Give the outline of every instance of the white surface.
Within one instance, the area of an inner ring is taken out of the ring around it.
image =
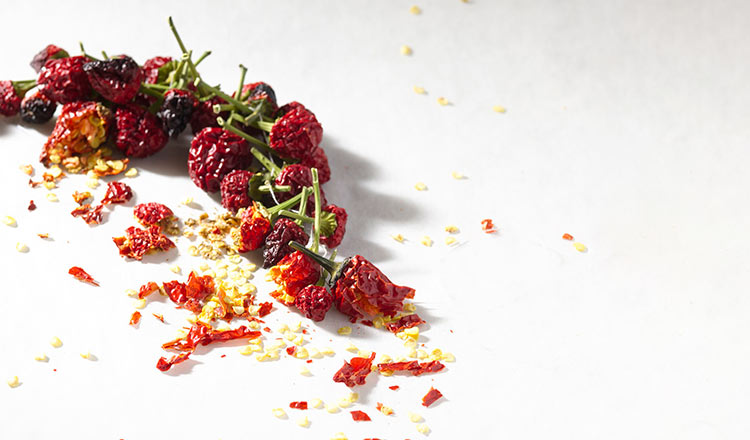
[[[281,102],[298,99],[314,110],[323,125],[334,178],[325,188],[330,200],[346,207],[352,220],[340,253],[369,255],[394,281],[415,287],[420,310],[433,324],[423,333],[429,346],[453,351],[459,360],[444,374],[418,378],[374,378],[359,394],[373,422],[354,424],[347,413],[306,412],[313,424],[305,430],[290,420],[273,419],[269,409],[309,398],[337,399],[348,391],[329,379],[345,357],[349,339],[364,349],[400,354],[398,339],[358,326],[350,339],[334,333],[344,320],[335,313],[314,333],[313,345],[337,347],[337,357],[310,364],[313,378],[300,377],[296,360],[261,364],[226,346],[199,353],[189,374],[165,375],[154,369],[161,343],[171,338],[184,315],[164,302],[150,305],[138,330],[126,325],[133,306],[122,290],[150,279],[175,279],[167,265],[123,261],[109,240],[133,222],[127,207],[116,207],[105,224],[92,229],[67,214],[74,206],[69,194],[84,186],[81,177],[67,178],[57,190],[61,203],[46,202],[43,189],[28,189],[17,165],[35,161],[45,137],[36,130],[1,121],[3,212],[18,218],[18,229],[0,226],[0,255],[4,263],[1,376],[19,375],[20,388],[0,387],[0,438],[158,439],[328,438],[337,430],[356,438],[421,438],[405,414],[417,408],[433,431],[430,438],[595,439],[734,439],[747,437],[750,354],[748,347],[747,177],[749,37],[746,2],[655,1],[597,2],[453,0],[422,2],[423,15],[408,14],[411,2],[313,1],[202,3],[181,1],[155,6],[151,2],[87,3],[16,2],[3,6],[1,78],[31,78],[28,59],[49,41],[74,51],[81,39],[90,51],[126,52],[138,59],[177,53],[165,20],[173,14],[187,44],[197,52],[213,49],[203,75],[233,89],[240,61],[250,68],[248,79],[271,82]],[[209,212],[218,206],[185,178],[185,142],[147,161],[135,162],[142,175],[131,182],[139,201],[164,201],[184,217],[194,213],[176,203],[190,194]],[[72,264],[83,266],[103,284],[99,289],[79,284],[65,272]],[[448,399],[429,410],[419,407],[420,398],[434,384]],[[442,243],[445,224],[459,225],[461,246],[449,249]],[[492,217],[501,230],[495,237],[481,233],[479,220]],[[583,255],[559,237],[567,231],[589,247]],[[396,408],[396,418],[384,418],[373,407],[379,401]],[[185,270],[198,263],[186,256],[183,240],[176,260]],[[272,313],[270,321],[295,322],[297,314]],[[165,313],[169,327],[150,319],[150,312]],[[66,345],[54,350],[46,341],[57,334]],[[15,241],[28,242],[30,253],[15,253]],[[258,274],[259,298],[267,298],[268,287]],[[40,350],[52,358],[46,365],[32,360]],[[436,240],[432,249],[418,244],[424,234]],[[78,353],[91,350],[98,362],[80,360]],[[411,58],[398,54],[403,43],[415,49]],[[400,245],[388,237],[402,232],[410,241]],[[55,238],[47,244],[34,235],[46,230]],[[470,177],[462,182],[449,178],[454,169]],[[427,88],[427,97],[412,93],[413,84]],[[412,189],[417,180],[430,186],[426,193]],[[497,104],[508,107],[506,115],[490,111]],[[40,208],[26,212],[30,197]],[[439,95],[454,105],[438,107]],[[395,383],[403,387],[397,394],[386,387]]]

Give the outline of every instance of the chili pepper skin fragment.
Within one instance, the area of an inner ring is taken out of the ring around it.
[[[95,286],[99,286],[99,283],[84,270],[81,267],[74,266],[69,269],[68,273],[72,275],[80,281],[85,282],[91,284]]]
[[[417,361],[408,361],[404,362],[390,362],[377,364],[378,370],[381,372],[387,372],[406,371],[415,376],[418,376],[427,373],[439,372],[445,368],[444,364],[443,364],[438,361],[432,361],[421,363]]]
[[[488,234],[497,232],[497,231],[494,224],[493,223],[492,219],[485,219],[481,221],[483,231]]]
[[[426,323],[415,312],[414,314],[408,315],[402,317],[397,321],[386,324],[387,329],[393,333],[397,333],[405,329],[417,326]]]
[[[574,237],[571,235],[567,233],[566,233],[561,237],[565,240],[572,241]]]
[[[139,204],[134,207],[134,215],[139,223],[146,227],[157,226],[164,227],[167,223],[174,218],[174,213],[170,208],[160,203],[151,202],[149,203]]]
[[[197,322],[191,328],[187,336],[163,344],[162,348],[171,350],[192,352],[199,344],[205,346],[216,342],[227,341],[237,339],[254,339],[261,336],[260,331],[252,331],[243,325],[235,329],[227,330],[215,330],[204,324]]]
[[[279,288],[269,294],[285,305],[290,305],[294,303],[299,292],[306,287],[316,283],[320,277],[320,266],[316,262],[306,255],[298,251],[296,251],[285,257],[275,266],[270,269],[267,275],[269,279],[274,281]]]
[[[120,256],[132,258],[136,260],[142,260],[143,256],[150,252],[159,250],[166,251],[176,246],[169,238],[162,234],[159,226],[153,226],[145,230],[131,226],[126,231],[126,236],[114,237],[113,240],[119,250]]]
[[[290,403],[290,408],[302,410],[306,410],[308,409],[308,405],[306,401],[295,401]]]
[[[168,360],[164,357],[160,358],[157,363],[156,368],[163,372],[167,371],[174,365],[185,361],[190,357],[191,352],[186,352],[173,356]]]
[[[369,358],[358,357],[354,357],[348,362],[345,361],[343,366],[334,374],[333,378],[334,382],[343,383],[350,388],[359,385],[365,384],[366,378],[371,372],[372,363],[376,355],[373,351]]]
[[[434,403],[437,400],[443,397],[442,393],[438,390],[432,387],[431,387],[427,394],[422,398],[422,406],[428,407]]]
[[[141,319],[142,314],[138,311],[134,311],[129,322],[129,325],[134,326],[138,325]]]
[[[35,55],[30,63],[30,65],[36,73],[39,73],[42,68],[48,60],[53,59],[65,58],[69,57],[68,52],[61,48],[53,44],[49,44],[43,49]]]
[[[131,199],[133,195],[132,188],[127,184],[120,182],[109,182],[105,195],[101,202],[102,205],[117,204],[125,203]]]
[[[394,386],[389,386],[389,390],[390,389],[394,391],[399,390],[400,388],[400,386],[396,385],[392,385]]]
[[[353,420],[358,422],[361,421],[371,421],[370,417],[364,412],[362,411],[356,410],[350,412]]]

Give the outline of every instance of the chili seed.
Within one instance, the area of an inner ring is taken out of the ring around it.
[[[409,12],[415,15],[417,15],[421,13],[421,8],[419,8],[419,7],[415,5],[410,7]]]
[[[46,362],[50,359],[43,353],[38,353],[40,354],[35,355],[34,359],[37,361],[42,362]]]
[[[25,174],[28,175],[32,175],[34,171],[34,169],[32,165],[28,164],[26,165],[22,165],[18,168]]]
[[[318,398],[314,398],[309,401],[309,406],[315,408],[320,408],[323,406],[323,402],[322,400]]]
[[[129,168],[124,174],[125,178],[126,177],[132,178],[137,176],[138,174],[138,170],[135,168]]]
[[[462,173],[455,171],[454,170],[451,174],[452,178],[457,180],[461,180],[465,179],[465,177]]]
[[[427,247],[431,247],[433,243],[433,240],[428,236],[424,236],[420,242],[425,246]]]
[[[496,105],[492,107],[492,110],[497,113],[504,113],[506,112],[506,108],[502,106],[498,105]]]
[[[58,202],[59,200],[55,193],[49,193],[47,194],[46,195],[46,199],[51,202]]]
[[[587,249],[585,245],[579,242],[575,242],[573,245],[577,251],[581,252],[585,252]]]
[[[413,53],[412,49],[408,46],[406,45],[402,45],[400,49],[401,54],[404,55],[408,56],[412,54]]]
[[[445,240],[445,244],[449,246],[456,243],[456,239],[453,237],[446,237]]]
[[[446,352],[441,356],[441,360],[447,362],[455,362],[455,357],[452,353]]]
[[[27,245],[21,242],[18,242],[16,245],[16,250],[21,253],[25,253],[29,251],[29,249]]]
[[[424,420],[422,416],[416,413],[410,412],[409,411],[408,416],[410,421],[414,423],[418,423],[423,421]]]
[[[405,239],[403,235],[401,234],[394,234],[396,235],[391,235],[391,239],[392,238],[397,241],[401,243],[403,243]]]
[[[9,216],[4,216],[3,221],[4,224],[11,227],[15,227],[17,226],[17,222],[16,221],[13,217]]]
[[[56,348],[58,348],[62,346],[63,344],[61,340],[57,337],[55,336],[50,339],[50,345]]]
[[[325,410],[329,413],[336,413],[340,410],[339,409],[338,405],[334,404],[325,404]]]
[[[430,428],[425,424],[422,423],[417,425],[416,426],[417,431],[424,435],[426,435],[430,433]]]
[[[420,86],[413,86],[413,91],[418,94],[422,95],[426,94],[426,89]]]
[[[300,419],[296,422],[298,426],[302,427],[306,427],[310,424],[309,420],[307,416],[304,416],[304,417]]]
[[[146,299],[144,298],[140,299],[138,299],[134,301],[134,307],[137,309],[144,309],[146,305]]]
[[[358,352],[359,350],[353,343],[349,343],[349,344],[346,349],[348,351],[354,353]]]
[[[20,382],[18,376],[11,376],[7,381],[8,386],[12,388],[14,388],[20,385]]]
[[[449,100],[443,97],[439,97],[437,100],[438,104],[442,106],[445,106],[449,104],[450,103]]]
[[[335,434],[334,435],[331,439],[332,440],[348,440],[348,438],[344,433],[340,432],[339,432]]]
[[[285,418],[286,416],[284,409],[280,408],[274,408],[273,410],[272,408],[272,413],[275,417],[280,418]]]
[[[311,374],[310,370],[306,367],[304,366],[300,368],[300,374],[304,376],[310,376]]]
[[[425,191],[427,190],[427,186],[423,182],[419,182],[414,185],[414,188],[419,191]]]
[[[340,335],[347,335],[351,334],[352,330],[351,327],[347,326],[345,326],[338,329],[337,332]]]

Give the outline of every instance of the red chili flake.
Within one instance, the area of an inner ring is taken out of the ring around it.
[[[197,322],[191,327],[187,336],[173,340],[162,345],[162,348],[180,351],[192,351],[199,345],[208,345],[212,343],[244,338],[251,339],[258,338],[261,334],[257,331],[252,331],[244,326],[239,326],[238,328],[229,330],[215,330],[204,324]]]
[[[308,359],[307,361],[306,359],[306,363],[311,363],[314,361],[312,359]]]
[[[168,360],[164,357],[160,358],[157,363],[156,368],[163,372],[167,371],[174,365],[183,362],[189,358],[191,352],[186,352],[173,356]]]
[[[41,238],[43,239],[47,239],[49,238],[49,234],[47,233],[38,233],[40,234],[36,234]]]
[[[290,408],[302,410],[306,410],[308,409],[308,405],[306,401],[295,401],[290,403]]]
[[[160,322],[165,323],[165,319],[164,319],[163,315],[152,313],[153,316],[160,321]]]
[[[571,241],[575,238],[573,236],[567,233],[566,233],[562,235],[562,239]]]
[[[427,373],[431,373],[440,371],[446,367],[438,361],[432,361],[421,363],[417,361],[407,361],[405,362],[397,362],[381,363],[377,365],[380,372],[388,371],[392,372],[401,371],[406,371],[415,376]]]
[[[344,383],[347,387],[352,387],[365,384],[366,378],[371,371],[372,363],[375,357],[374,351],[369,358],[358,357],[354,357],[348,362],[345,361],[343,366],[337,371],[333,377],[334,382]]]
[[[30,200],[28,207],[28,210],[31,211],[35,210],[37,208],[33,200]]]
[[[206,298],[216,292],[214,281],[210,276],[199,276],[192,270],[188,277],[187,283],[182,283],[176,280],[164,283],[163,286],[165,292],[170,299],[172,301],[180,307],[194,312],[199,313],[204,305],[203,302]]]
[[[81,205],[85,202],[84,201],[92,197],[91,193],[87,191],[85,192],[80,192],[76,191],[71,195],[77,204]]]
[[[138,299],[142,299],[148,296],[152,293],[159,290],[159,287],[157,283],[153,282],[148,282],[147,284],[143,285],[139,288],[138,295]]]
[[[226,354],[223,354],[219,357],[224,358],[226,357]]]
[[[355,410],[356,411],[351,411],[351,414],[354,421],[371,421],[370,417],[364,412],[363,411]]]
[[[146,230],[130,226],[126,231],[126,235],[121,237],[114,237],[113,240],[119,250],[120,255],[138,260],[142,259],[144,255],[154,250],[159,250],[166,251],[176,246],[169,238],[162,234],[160,229],[157,225]]]
[[[264,327],[263,330],[266,332],[270,333],[271,331],[272,330],[268,327]]]
[[[359,322],[362,324],[368,326],[373,327],[374,325],[373,321],[369,320],[364,320]]]
[[[146,227],[154,226],[155,225],[164,226],[174,219],[174,214],[172,210],[163,204],[151,202],[153,203],[149,203],[139,204],[134,207],[134,215],[140,224]]]
[[[426,407],[428,407],[437,400],[443,397],[442,393],[438,390],[432,387],[431,387],[427,394],[422,398],[422,405]]]
[[[497,230],[496,231],[495,226],[493,223],[492,219],[485,219],[481,221],[482,226],[482,230],[486,233],[495,233]]]
[[[99,286],[99,283],[92,278],[84,269],[74,266],[69,269],[68,273],[72,275],[77,279],[82,282],[86,282],[95,286]]]
[[[396,391],[396,390],[400,389],[400,386],[396,385],[392,385],[394,386],[389,386],[389,389]]]
[[[98,205],[92,209],[89,204],[85,204],[74,209],[71,213],[72,216],[76,217],[80,216],[86,223],[90,225],[97,224],[101,224],[102,220],[102,213],[103,205]]]
[[[131,317],[129,324],[133,326],[137,325],[140,322],[142,314],[138,311],[134,311]]]
[[[260,310],[259,308],[258,315],[259,317],[263,317],[267,315],[271,312],[273,305],[271,302],[264,302],[259,304],[260,306]]]
[[[109,182],[105,196],[100,203],[104,205],[113,204],[120,204],[129,201],[133,195],[131,187],[125,183],[119,182]]]
[[[426,322],[423,320],[416,314],[407,315],[402,317],[397,321],[389,323],[385,326],[389,329],[388,330],[394,333],[397,333],[405,329],[417,326]]]
[[[266,237],[271,229],[271,223],[264,213],[264,210],[260,209],[258,204],[254,203],[249,207],[241,215],[240,227],[233,231],[232,237],[240,253],[248,252],[263,247]]]
[[[286,350],[287,354],[292,356],[296,353],[297,349],[296,346],[289,346],[291,347],[287,347]]]

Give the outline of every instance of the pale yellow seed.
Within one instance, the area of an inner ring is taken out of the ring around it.
[[[433,241],[429,236],[425,236],[421,239],[420,243],[427,247],[431,247],[433,245]]]
[[[240,346],[239,353],[243,355],[248,356],[255,352],[255,347],[250,345],[241,347]]]
[[[138,292],[136,290],[132,289],[126,289],[125,291],[126,295],[130,297],[134,297],[137,296]]]
[[[308,350],[311,358],[313,358],[318,359],[323,357],[319,350],[316,348],[311,348]]]
[[[422,9],[415,5],[410,7],[409,12],[415,15],[419,15],[422,11]]]
[[[348,398],[350,402],[357,402],[359,399],[359,394],[357,393],[351,392]]]
[[[86,182],[86,186],[92,189],[93,189],[97,188],[100,184],[100,183],[98,179],[88,179]]]
[[[256,264],[252,263],[247,263],[249,264],[244,265],[243,270],[248,270],[252,272],[254,272],[256,271],[258,267]]]
[[[331,348],[330,347],[326,347],[322,349],[321,348],[320,353],[324,355],[331,356],[335,355],[335,351]]]
[[[304,338],[301,335],[295,338],[294,338],[292,342],[296,345],[299,346],[303,345],[305,341],[304,342]]]
[[[419,191],[425,191],[428,189],[426,185],[422,182],[419,182],[414,185],[414,188]]]
[[[310,371],[307,367],[303,366],[302,368],[301,366],[299,373],[304,376],[311,376],[311,372]]]
[[[344,408],[350,407],[352,404],[348,397],[342,397],[344,398],[340,398],[337,403],[339,407]]]
[[[11,376],[7,381],[8,386],[12,388],[14,388],[20,385],[20,382],[18,376]]]
[[[46,362],[50,359],[43,353],[38,353],[40,354],[35,355],[34,359],[37,361],[42,362]]]
[[[252,321],[248,323],[248,327],[254,330],[256,330],[260,328],[260,323],[259,323],[256,321]]]
[[[178,274],[182,271],[181,270],[180,266],[176,265],[171,265],[169,269],[174,273]]]
[[[405,303],[404,306],[404,311],[407,312],[415,312],[416,310],[416,305],[412,303]]]
[[[410,412],[409,411],[408,416],[409,420],[414,423],[418,423],[423,421],[424,420],[422,416],[416,413]]]
[[[59,338],[55,336],[50,339],[50,345],[54,347],[54,348],[58,348],[62,346],[63,344],[61,340]]]
[[[439,97],[437,100],[438,104],[442,106],[446,106],[446,105],[450,104],[450,101],[447,99],[443,97]]]
[[[451,178],[458,180],[462,180],[466,178],[465,177],[462,173],[455,171],[451,172]]]
[[[453,237],[446,237],[445,240],[445,244],[449,246],[455,244],[457,240]]]
[[[401,54],[404,55],[408,56],[412,54],[413,52],[414,51],[410,47],[406,45],[402,45],[400,49]]]
[[[351,327],[347,326],[343,326],[337,330],[337,333],[340,335],[348,335],[352,333],[352,331]]]
[[[393,409],[384,405],[383,404],[380,408],[380,412],[384,414],[385,415],[391,415],[394,413]]]
[[[428,357],[428,353],[424,350],[420,349],[421,350],[417,350],[417,358],[421,360],[423,360],[427,358]]]
[[[430,433],[430,429],[427,425],[422,423],[417,425],[416,426],[417,431],[421,433],[422,434],[426,435]]]
[[[25,165],[23,165],[19,166],[19,169],[23,172],[28,175],[32,175],[34,170],[33,166],[29,164]]]
[[[47,193],[46,195],[46,199],[51,202],[58,202],[59,200],[55,193]]]
[[[16,245],[16,249],[18,252],[25,253],[29,251],[29,249],[27,245],[21,242],[18,242]]]
[[[407,339],[404,344],[404,347],[410,350],[415,350],[417,346],[418,345],[416,341],[411,339]]]
[[[303,347],[299,347],[295,352],[294,356],[298,359],[307,359],[309,356],[308,350]]]
[[[459,228],[457,226],[453,225],[449,225],[444,228],[444,230],[447,232],[452,234],[457,233],[459,232]]]
[[[587,249],[585,245],[579,242],[575,242],[573,245],[577,251],[581,252],[585,252]]]
[[[409,358],[417,358],[417,350],[415,349],[413,349],[407,354]]]
[[[335,434],[334,435],[331,439],[332,440],[348,440],[348,438],[344,433],[340,432],[339,432]]]
[[[291,331],[299,333],[302,329],[302,323],[303,322],[299,321],[298,322],[291,327],[290,326]]]
[[[17,226],[17,222],[16,221],[13,217],[9,216],[4,216],[3,219],[3,223],[8,226],[12,227],[16,227]]]
[[[183,199],[181,203],[186,206],[190,206],[194,201],[193,197],[185,197],[187,198]]]
[[[350,343],[349,344],[346,348],[347,351],[355,353],[359,351],[359,350],[354,344]]]
[[[304,416],[296,422],[298,426],[302,427],[306,427],[310,424],[309,420],[307,416]]]
[[[83,353],[79,353],[79,354],[81,358],[89,360],[92,359],[92,356],[90,352],[81,352]]]
[[[394,234],[396,235],[391,235],[391,239],[392,238],[397,241],[401,243],[403,243],[405,239],[403,235],[401,234]]]
[[[492,107],[492,110],[497,113],[504,113],[506,112],[506,108],[500,105],[496,105]]]
[[[455,357],[452,353],[448,352],[446,352],[441,356],[441,360],[445,361],[446,362],[455,362]]]
[[[383,328],[385,324],[383,317],[379,316],[374,319],[373,320],[373,326],[378,329]]]
[[[146,299],[144,298],[140,299],[138,299],[134,301],[134,307],[137,309],[144,309],[146,305]]]
[[[335,413],[339,412],[339,406],[335,404],[325,404],[325,410],[329,413]]]
[[[316,408],[320,408],[323,406],[323,402],[322,400],[318,398],[313,398],[315,399],[311,399],[309,402],[310,407]]]
[[[54,181],[50,181],[48,182],[44,182],[43,185],[47,190],[51,190],[57,187],[56,183]]]
[[[188,254],[192,256],[197,256],[199,255],[199,251],[197,247],[192,245],[188,247]],[[208,270],[208,268],[204,269],[207,270]]]
[[[413,91],[418,94],[423,95],[427,93],[424,87],[418,86],[414,85],[416,86],[413,86]]]
[[[244,313],[245,312],[245,308],[242,306],[232,306],[233,313],[237,315],[240,315]]]
[[[138,174],[138,170],[135,168],[129,168],[124,174],[125,177],[132,178],[137,176]]]
[[[379,363],[387,363],[392,361],[392,358],[388,355],[384,354],[380,356],[378,364]]]
[[[272,408],[272,413],[275,417],[280,418],[285,418],[286,416],[286,412],[281,408],[274,408],[273,410]]]

